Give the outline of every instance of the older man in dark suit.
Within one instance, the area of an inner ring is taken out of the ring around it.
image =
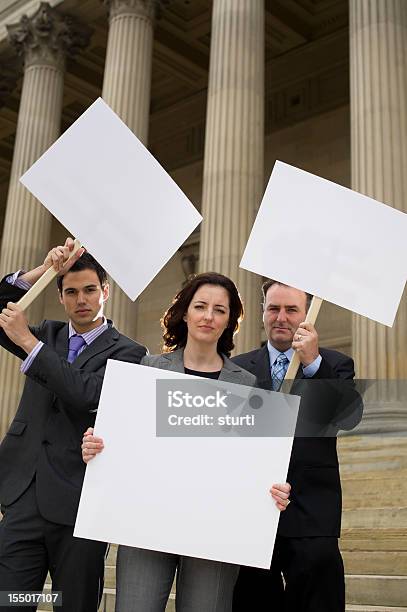
[[[146,353],[145,348],[119,333],[102,313],[109,291],[106,273],[92,256],[82,250],[67,264],[68,257],[73,248],[73,240],[67,239],[65,245],[51,250],[42,265],[30,271],[11,274],[0,282],[0,342],[3,347],[23,360],[21,369],[27,378],[17,413],[0,447],[0,499],[3,518],[0,524],[0,591],[41,591],[48,570],[51,574],[53,590],[62,592],[62,610],[68,612],[96,612],[103,589],[104,558],[107,544],[72,537],[85,468],[81,456],[81,443],[83,432],[94,424],[107,360],[114,359],[138,363]],[[65,309],[70,322],[44,321],[37,327],[29,327],[24,315],[16,304],[30,286],[52,265],[59,271],[58,284],[60,301]]]
[[[298,353],[301,364],[292,392],[302,396],[301,404],[287,480],[291,484],[290,505],[280,518],[271,570],[242,567],[235,590],[233,611],[241,612],[251,609],[258,612],[274,609],[286,612],[345,612],[344,568],[338,545],[341,519],[341,490],[336,443],[336,435],[339,429],[351,429],[359,422],[362,412],[361,401],[353,386],[354,366],[351,358],[336,351],[320,348],[317,333],[313,325],[304,322],[311,297],[304,292],[274,281],[267,281],[263,286],[263,321],[268,340],[264,347],[236,357],[234,362],[257,376],[259,386],[269,389],[279,390],[294,352]],[[280,575],[284,575],[285,589]]]

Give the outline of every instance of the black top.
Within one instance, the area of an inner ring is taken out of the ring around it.
[[[184,370],[186,374],[203,377],[206,378],[214,379],[218,379],[220,375],[221,371],[222,370],[212,372],[208,372],[192,370],[185,367]]]

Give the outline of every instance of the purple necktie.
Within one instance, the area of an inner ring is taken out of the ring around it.
[[[71,336],[69,340],[69,350],[67,359],[70,364],[77,358],[78,354],[81,349],[86,343],[83,337],[75,334],[76,335]]]

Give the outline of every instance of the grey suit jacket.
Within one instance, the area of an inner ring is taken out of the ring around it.
[[[147,355],[142,358],[141,364],[166,370],[183,373],[184,369],[183,355],[185,350],[179,349],[175,351],[158,355]],[[253,386],[256,382],[256,377],[233,362],[229,358],[222,354],[223,366],[220,373],[219,380],[250,386]]]

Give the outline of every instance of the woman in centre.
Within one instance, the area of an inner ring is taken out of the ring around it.
[[[233,338],[243,317],[243,307],[237,288],[229,278],[217,273],[210,272],[197,275],[189,281],[175,297],[172,304],[162,319],[164,346],[164,354],[144,357],[141,363],[152,367],[251,386],[255,384],[255,377],[231,361],[229,357],[234,346]],[[239,572],[239,566],[231,564],[120,545],[118,550],[116,580],[117,585],[116,612],[164,612],[176,571],[176,612],[230,612],[232,608],[233,589]],[[84,436],[82,446],[83,458],[86,463],[103,449],[103,441],[93,436],[91,428]],[[283,511],[288,504],[289,485],[274,485],[271,492],[278,508]]]

